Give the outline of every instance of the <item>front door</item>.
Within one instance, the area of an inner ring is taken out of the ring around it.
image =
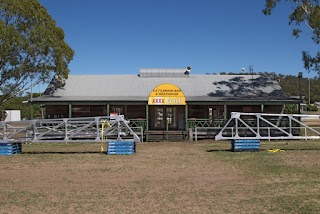
[[[150,113],[151,113],[150,118],[151,124],[150,128],[158,130],[176,130],[178,127],[178,122],[177,118],[178,116],[177,111],[177,107],[175,106],[153,106]]]

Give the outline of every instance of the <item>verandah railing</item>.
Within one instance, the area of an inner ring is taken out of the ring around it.
[[[129,122],[130,120],[129,126],[132,128],[140,128],[140,127],[144,130],[146,130],[147,126],[147,122],[146,119],[128,119]]]
[[[227,120],[221,119],[214,119],[216,120],[208,119],[200,119],[192,118],[187,120],[187,129],[192,128],[194,131],[196,127],[222,127],[226,124]]]

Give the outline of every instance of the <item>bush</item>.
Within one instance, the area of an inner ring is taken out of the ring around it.
[[[318,111],[318,110],[317,106],[313,105],[307,105],[307,111]]]
[[[299,110],[298,112],[298,105],[294,104],[285,104],[285,106],[284,113],[287,114],[298,114]]]

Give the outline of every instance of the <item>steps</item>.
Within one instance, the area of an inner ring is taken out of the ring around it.
[[[171,141],[176,142],[181,141],[185,141],[186,137],[186,132],[184,131],[147,131],[146,134],[146,141],[150,142],[154,142]]]

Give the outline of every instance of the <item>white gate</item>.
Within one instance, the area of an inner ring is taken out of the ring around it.
[[[320,139],[320,131],[319,127],[315,128],[305,124],[302,120],[311,119],[320,120],[319,115],[309,115],[287,114],[276,114],[254,113],[248,113],[232,112],[231,117],[226,124],[218,133],[215,137],[216,140],[241,139],[259,139],[263,140],[282,139]]]
[[[124,137],[133,138],[138,143],[140,140],[136,133],[144,134],[142,127],[137,127],[141,130],[134,130],[128,125],[129,121],[125,120],[123,115],[117,115],[115,116],[70,118],[52,119],[40,119],[11,122],[6,122],[4,121],[0,122],[0,140],[10,141],[31,142],[97,142],[101,140],[101,136],[106,136],[109,138],[119,138]],[[105,122],[109,123],[108,124],[107,128],[103,130],[101,125]]]

